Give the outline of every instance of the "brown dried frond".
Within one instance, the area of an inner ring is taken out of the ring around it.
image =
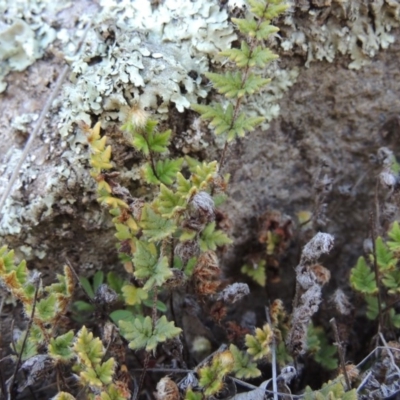
[[[178,269],[172,267],[171,271],[173,274],[165,283],[165,287],[169,288],[167,289],[172,289],[176,288],[181,287],[186,283],[187,279],[187,278],[186,274],[182,271]]]
[[[349,365],[345,365],[345,367],[346,373],[350,381],[352,382],[356,381],[359,376],[360,371],[359,370],[354,364],[347,364]],[[341,367],[339,370],[339,374],[343,374],[343,370]]]
[[[218,322],[218,323],[223,319],[224,319],[227,313],[227,310],[223,303],[224,302],[219,301],[215,303],[214,303],[211,308],[210,310],[210,314],[214,321]]]
[[[243,341],[246,334],[250,334],[251,333],[250,329],[240,326],[239,324],[234,321],[228,321],[226,324],[226,330],[227,328],[229,342],[234,342]]]
[[[326,268],[319,264],[315,264],[309,267],[314,274],[317,282],[319,284],[322,286],[329,282],[331,275],[330,271]]]
[[[170,377],[166,376],[159,381],[157,385],[157,392],[154,393],[156,399],[159,400],[179,400],[180,396],[179,395],[179,390],[177,385],[176,384]]]
[[[218,289],[221,284],[220,279],[221,270],[218,264],[218,259],[214,251],[207,251],[200,255],[193,273],[193,280],[196,292],[199,295],[211,295],[216,293]]]
[[[226,180],[219,174],[217,174],[213,179],[214,194],[225,193],[228,185],[227,180]]]

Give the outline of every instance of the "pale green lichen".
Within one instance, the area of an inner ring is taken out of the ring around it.
[[[46,13],[50,12],[54,13],[66,6],[65,4],[49,1],[32,0],[28,1],[20,0],[14,1],[4,1],[0,2],[0,93],[6,89],[6,84],[3,80],[10,71],[21,71],[31,65],[38,59],[42,57],[46,48],[56,37],[55,31],[46,21]]]
[[[285,15],[281,29],[283,33],[283,38],[280,44],[283,50],[288,54],[303,54],[306,58],[306,66],[317,60],[324,60],[331,62],[339,55],[348,55],[352,60],[349,64],[349,68],[358,69],[370,63],[372,58],[382,49],[386,49],[395,40],[395,36],[391,33],[392,29],[398,27],[400,22],[400,5],[398,1],[388,0],[354,0],[350,1],[336,0],[331,0],[307,2],[297,2],[292,0],[289,12]]]
[[[96,17],[81,54],[71,59],[72,65],[71,84],[65,88],[63,108],[61,112],[60,133],[67,137],[73,123],[82,120],[90,124],[92,114],[98,116],[106,125],[108,121],[125,120],[124,109],[140,99],[141,106],[149,108],[165,116],[172,102],[180,113],[198,99],[207,95],[207,90],[201,83],[204,72],[208,71],[209,61],[215,58],[218,52],[229,47],[236,38],[226,12],[213,1],[195,1],[167,0],[153,11],[150,2],[124,2],[102,1],[103,9]]]

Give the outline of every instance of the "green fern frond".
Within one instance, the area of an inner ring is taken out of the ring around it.
[[[257,367],[256,363],[251,362],[250,357],[246,353],[239,350],[235,345],[231,344],[229,348],[233,356],[234,360],[233,372],[238,379],[250,379],[259,377],[261,375],[261,371]]]
[[[129,348],[136,350],[144,348],[148,351],[154,350],[158,344],[179,335],[181,331],[181,329],[174,326],[174,323],[167,321],[165,315],[158,319],[153,329],[151,317],[147,316],[146,318],[136,318],[134,322],[128,321],[120,321],[119,326],[123,335],[129,342]]]
[[[177,228],[173,220],[162,217],[161,215],[154,211],[150,204],[143,207],[140,225],[149,241],[159,241],[165,238],[170,236],[174,233]]]
[[[389,238],[393,240],[388,241],[387,244],[390,250],[394,252],[399,253],[400,251],[400,226],[398,221],[395,221],[392,226],[389,232],[388,233]]]
[[[74,354],[72,349],[74,338],[74,333],[71,329],[70,331],[63,335],[61,335],[55,338],[51,338],[48,348],[48,353],[53,359],[58,360],[67,361],[73,358]]]
[[[92,332],[89,332],[84,325],[79,332],[78,332],[74,346],[74,350],[80,359],[83,365],[90,368],[94,365],[96,365],[100,363],[104,354],[104,349],[101,340],[98,338],[94,338]]]
[[[273,333],[269,325],[265,324],[263,328],[264,329],[256,328],[255,335],[251,335],[247,334],[245,338],[248,353],[253,356],[254,360],[259,360],[269,355],[271,350],[270,346],[273,337]]]
[[[159,257],[157,249],[154,243],[137,240],[136,243],[136,251],[133,258],[133,261],[135,268],[134,276],[138,279],[147,279],[146,283],[143,288],[146,291],[150,290],[154,285],[161,286],[166,280],[172,276],[172,271],[170,270],[167,257]]]
[[[171,185],[173,184],[177,174],[180,170],[183,162],[183,157],[178,159],[172,160],[173,159],[158,160],[155,164],[154,171],[151,163],[145,163],[143,166],[143,170],[144,178],[147,183],[156,184],[162,183],[166,185]]]
[[[308,326],[307,335],[307,349],[313,356],[316,362],[317,362],[325,368],[329,370],[336,369],[338,365],[338,361],[336,356],[337,350],[335,346],[329,344],[324,331],[322,327],[315,327],[312,323]]]
[[[233,106],[230,102],[225,110],[221,104],[217,103],[211,106],[197,105],[192,105],[192,108],[196,111],[200,113],[202,119],[206,120],[210,120],[210,124],[215,128],[215,134],[218,135],[226,133],[230,130],[234,122],[233,115],[234,117],[234,110]]]
[[[394,256],[393,252],[391,252],[383,241],[382,237],[378,237],[375,242],[376,254],[376,260],[380,271],[383,272],[389,271],[394,269],[396,265],[398,260]],[[371,254],[371,259],[373,262],[373,257]]]
[[[266,268],[265,270],[266,263],[264,259],[257,264],[255,265],[249,265],[245,264],[241,269],[241,273],[248,276],[261,286],[265,288],[267,276],[266,275]]]
[[[364,294],[376,294],[378,290],[376,284],[375,275],[373,271],[368,267],[364,258],[365,257],[360,257],[357,262],[357,264],[351,271],[350,282],[354,289]]]
[[[122,294],[126,304],[128,305],[132,305],[141,304],[142,301],[147,299],[149,295],[147,291],[142,288],[137,287],[133,285],[126,285],[122,287]]]
[[[244,19],[232,18],[232,20],[237,26],[241,33],[257,39],[258,40],[263,40],[267,39],[270,35],[278,32],[280,29],[272,25],[270,25],[269,21],[265,21],[260,24],[259,22],[253,19],[253,20]]]
[[[179,193],[175,193],[170,189],[165,186],[166,185],[160,184],[160,192],[157,198],[154,200],[153,205],[162,216],[166,218],[170,218],[179,212],[184,210],[187,203],[184,197],[182,197]]]
[[[212,250],[214,251],[219,247],[225,245],[231,244],[232,240],[221,230],[215,230],[216,224],[217,223],[213,222],[208,224],[206,228],[202,231],[200,239],[200,249],[204,252],[208,250]]]

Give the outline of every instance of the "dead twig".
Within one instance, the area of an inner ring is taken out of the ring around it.
[[[347,391],[352,389],[351,388],[351,384],[346,368],[344,351],[341,343],[339,334],[335,318],[333,318],[329,321],[332,326],[335,338],[336,344],[338,350],[340,363],[342,368],[346,383],[347,389]]]
[[[400,378],[400,369],[395,362],[392,352],[390,347],[386,341],[382,333],[380,331],[379,334],[380,338],[384,345],[384,347],[386,350],[393,366],[396,370]]]
[[[379,330],[379,333],[383,326],[382,300],[380,288],[379,275],[379,270],[377,262],[376,245],[376,226],[374,220],[373,215],[372,213],[370,217],[371,227],[371,234],[373,253],[373,264],[375,276],[376,283],[378,290],[378,297],[377,295],[378,302],[379,324],[379,325],[378,332]]]
[[[8,387],[8,393],[9,399],[13,399],[14,397],[14,386],[16,377],[19,370],[22,358],[22,355],[26,344],[33,321],[35,312],[38,294],[40,283],[40,279],[38,279],[36,283],[36,287],[33,302],[31,315],[28,324],[26,332],[24,339],[22,343],[21,349],[18,355],[18,357],[16,365]]]

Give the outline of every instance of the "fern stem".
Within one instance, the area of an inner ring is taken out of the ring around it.
[[[351,390],[351,384],[346,368],[344,351],[340,338],[335,318],[333,318],[329,321],[333,329],[335,339],[339,355],[339,358],[341,366],[345,380],[347,388],[347,391]]]
[[[370,217],[371,225],[371,235],[373,251],[373,263],[375,275],[376,285],[378,289],[378,294],[377,298],[378,302],[379,324],[378,332],[382,329],[383,325],[382,298],[380,289],[379,274],[379,270],[377,262],[376,243],[376,227],[374,221],[373,215],[372,213]]]
[[[249,64],[255,48],[257,42],[257,38],[253,38],[250,42],[250,49],[247,63],[245,67],[242,79],[241,88],[243,88],[248,78],[248,76],[252,68]],[[228,131],[233,127],[238,115],[239,110],[243,97],[239,97],[236,101],[233,114],[232,120],[229,127]],[[222,154],[220,158],[218,172],[222,170],[225,160],[228,144],[228,140],[226,140]],[[255,32],[259,31],[261,23],[264,22],[265,18],[259,18]],[[263,14],[265,13],[269,6],[269,2],[266,3]]]

